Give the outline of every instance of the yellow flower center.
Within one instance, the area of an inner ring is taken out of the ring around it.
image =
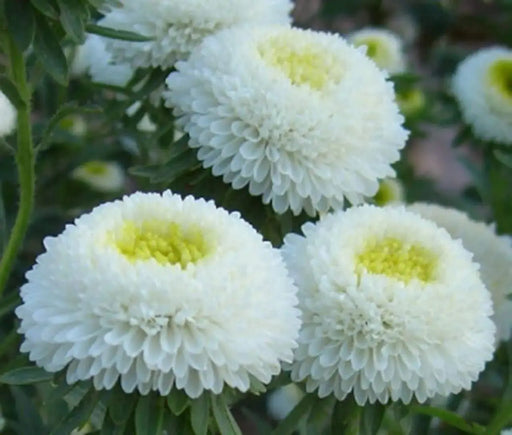
[[[512,100],[512,59],[502,59],[493,63],[489,69],[489,76],[490,84],[502,95],[511,100]]]
[[[202,233],[198,230],[187,230],[186,235],[177,223],[161,221],[156,219],[142,222],[137,224],[131,221],[126,221],[121,230],[115,237],[115,245],[120,252],[131,261],[143,261],[153,258],[163,265],[170,264],[179,264],[183,269],[190,263],[194,263],[207,255],[208,249]]]
[[[105,175],[108,171],[108,167],[104,162],[96,161],[91,161],[82,165],[83,170],[88,174],[92,175],[97,176]]]
[[[273,67],[278,69],[284,73],[294,85],[305,85],[315,90],[321,90],[329,83],[337,83],[341,79],[342,71],[339,61],[335,56],[310,42],[306,42],[300,38],[300,35],[292,34],[294,35],[284,35],[274,36],[266,40],[259,47],[259,53],[266,63]]]
[[[436,267],[436,259],[433,253],[427,249],[417,244],[408,244],[396,238],[389,237],[378,240],[374,240],[368,243],[363,251],[357,255],[356,262],[357,271],[360,275],[363,271],[373,274],[385,275],[407,283],[413,279],[425,282],[432,281]]]

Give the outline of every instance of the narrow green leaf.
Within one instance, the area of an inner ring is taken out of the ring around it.
[[[211,395],[211,404],[213,415],[220,433],[222,435],[243,435],[231,412],[225,400],[224,396],[221,394],[219,395]]]
[[[87,422],[97,403],[97,391],[92,387],[78,404],[77,406],[73,408],[69,414],[51,431],[50,435],[69,435],[74,429],[83,427],[82,426]]]
[[[40,382],[47,381],[53,378],[54,374],[47,372],[41,368],[33,366],[27,367],[22,367],[14,369],[2,374],[0,377],[0,383],[12,385],[23,385],[36,383]]]
[[[283,419],[277,427],[272,433],[272,435],[288,435],[293,433],[297,428],[300,424],[302,420],[308,416],[315,402],[319,400],[317,396],[313,394],[306,394],[302,399],[288,415],[285,419]]]
[[[164,402],[164,398],[162,397],[157,398],[153,395],[140,397],[135,410],[135,431],[137,435],[158,435],[162,433],[163,428]]]
[[[203,393],[200,397],[196,399],[191,401],[190,411],[191,417],[191,423],[193,431],[197,435],[206,435],[208,429],[209,411],[209,402],[207,394]]]
[[[95,34],[112,39],[116,39],[135,42],[144,42],[153,40],[153,38],[151,37],[140,35],[134,32],[127,31],[110,28],[94,24],[88,24],[86,27],[87,32]]]
[[[363,407],[360,423],[360,428],[359,433],[362,435],[376,435],[381,425],[385,410],[385,406],[379,403],[374,404],[368,404]]]
[[[36,407],[28,395],[19,387],[15,386],[11,386],[10,388],[14,401],[20,427],[21,433],[26,434],[46,434],[47,431]]]
[[[0,259],[3,254],[7,241],[8,233],[6,216],[4,200],[3,199],[3,194],[2,185],[0,181]]]
[[[86,4],[80,1],[58,0],[58,3],[60,11],[60,21],[63,27],[66,32],[76,44],[82,44],[85,40],[85,25],[89,18],[89,12]]]
[[[58,38],[52,29],[43,17],[37,15],[36,20],[36,35],[34,41],[34,50],[38,59],[46,70],[58,83],[63,85],[67,84],[68,76],[68,70],[66,58],[60,45]]]
[[[123,391],[118,387],[115,388],[112,399],[109,406],[109,414],[111,418],[116,425],[121,425],[125,423],[129,418],[135,405],[137,396],[134,394],[128,394]]]
[[[35,27],[33,10],[31,6],[25,1],[16,0],[5,2],[5,15],[9,31],[13,39],[20,50],[21,51],[25,51],[30,45],[34,37]]]
[[[24,108],[26,105],[26,103],[20,94],[16,86],[8,77],[4,75],[0,75],[0,88],[10,101],[18,110]]]
[[[348,396],[345,400],[336,402],[333,411],[331,422],[331,433],[342,433],[348,435],[356,434],[359,435],[361,414],[362,407],[358,406],[352,396]]]
[[[167,404],[172,413],[177,416],[181,415],[186,409],[190,403],[190,398],[185,394],[183,390],[173,389],[167,397]]]
[[[433,407],[420,405],[416,405],[411,407],[411,412],[416,413],[423,414],[438,418],[445,423],[452,426],[457,428],[467,433],[478,435],[481,435],[485,433],[485,428],[482,426],[475,423],[469,423],[463,418],[457,414],[453,412],[444,409]]]
[[[58,12],[57,7],[54,1],[55,0],[30,0],[32,5],[40,12],[44,15],[50,18],[54,19],[58,19]]]
[[[497,149],[494,150],[494,155],[498,161],[499,161],[506,166],[510,168],[512,168],[512,155],[511,153],[507,153],[501,150]]]

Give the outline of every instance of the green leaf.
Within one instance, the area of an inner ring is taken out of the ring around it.
[[[2,256],[8,239],[8,233],[6,216],[5,207],[3,196],[2,185],[0,181],[0,257]]]
[[[307,418],[313,406],[317,400],[319,400],[317,396],[313,394],[306,394],[302,399],[288,415],[285,419],[283,419],[277,427],[272,433],[272,435],[288,435],[293,433],[297,428],[300,424],[303,419]]]
[[[85,40],[85,25],[89,18],[89,11],[86,4],[79,0],[70,1],[68,0],[58,0],[58,3],[60,11],[60,21],[63,27],[66,32],[76,44],[82,44]]]
[[[362,408],[356,404],[352,396],[350,396],[342,401],[337,401],[335,404],[331,421],[331,428],[332,433],[343,433],[348,435],[354,434],[358,434],[360,429],[360,417]]]
[[[144,42],[153,40],[153,38],[151,37],[140,35],[134,32],[127,31],[110,28],[94,24],[88,24],[86,27],[87,32],[95,34],[112,39],[116,39],[135,42]]]
[[[509,187],[512,186],[512,171],[508,167],[504,165],[493,155],[488,154],[486,157],[486,166],[489,185],[489,191],[490,195],[489,202],[491,205],[498,234],[511,234],[512,232],[512,202],[512,189]]]
[[[21,433],[26,434],[46,434],[47,432],[46,428],[45,428],[37,409],[33,402],[25,392],[20,388],[16,386],[11,386],[10,388],[14,401]]]
[[[69,435],[74,429],[82,427],[89,419],[97,403],[97,391],[92,387],[83,398],[59,424],[51,431],[50,435]]]
[[[0,376],[0,383],[12,385],[23,385],[36,383],[40,382],[47,381],[53,378],[54,374],[47,372],[41,368],[33,366],[26,367],[22,367],[11,370],[5,373]]]
[[[31,0],[31,4],[40,12],[44,15],[50,18],[54,19],[58,19],[58,14],[57,7],[54,1],[52,0]]]
[[[496,159],[509,168],[512,168],[512,155],[511,153],[507,153],[501,150],[497,149],[494,150],[494,155]]]
[[[20,94],[16,85],[5,75],[0,75],[0,88],[10,101],[18,110],[24,108],[27,104]]]
[[[34,37],[35,29],[34,16],[32,7],[24,1],[17,0],[13,1],[8,0],[5,4],[5,14],[8,29],[13,39],[20,50],[21,51],[25,51],[30,45]]]
[[[156,398],[154,395],[140,397],[135,410],[135,431],[137,435],[158,435],[162,433],[163,428],[164,402],[165,398],[161,397]]]
[[[68,70],[66,58],[61,47],[58,39],[55,33],[43,17],[37,15],[36,22],[36,34],[34,42],[34,50],[38,59],[41,63],[46,71],[60,84],[64,85],[67,84],[68,76]]]
[[[116,425],[121,425],[125,423],[129,418],[135,405],[136,400],[137,396],[134,394],[128,394],[123,391],[118,387],[116,387],[111,401],[109,407],[109,414],[111,418]]]
[[[368,404],[363,407],[360,423],[360,428],[359,433],[362,435],[373,435],[377,433],[381,425],[385,410],[385,406],[379,403],[373,404]]]
[[[224,396],[221,394],[219,395],[211,395],[211,404],[213,415],[220,433],[222,435],[243,435],[231,412],[225,400]]]
[[[206,435],[208,430],[209,410],[209,402],[207,394],[203,393],[200,397],[196,399],[191,401],[190,412],[192,429],[196,435]]]
[[[172,413],[177,416],[181,415],[186,409],[190,403],[190,398],[185,394],[183,390],[181,390],[174,388],[167,397],[167,404]]]
[[[478,435],[481,435],[485,433],[485,428],[479,424],[467,422],[464,418],[453,412],[443,409],[429,406],[415,405],[410,408],[411,412],[421,414],[423,414],[438,418],[445,423],[452,426],[457,428],[467,433]]]

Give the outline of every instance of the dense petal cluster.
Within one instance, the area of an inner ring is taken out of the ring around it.
[[[289,24],[292,5],[291,0],[186,0],[123,0],[122,4],[109,10],[99,24],[108,27],[135,32],[153,39],[145,42],[133,42],[110,39],[108,46],[116,61],[127,62],[136,67],[171,67],[177,60],[187,58],[192,50],[207,36],[223,29],[242,24]]]
[[[142,395],[156,389],[164,396],[174,387],[182,389],[191,397],[198,397],[204,389],[219,394],[225,384],[243,391],[247,391],[253,377],[266,384],[280,370],[281,361],[291,362],[300,324],[295,287],[287,273],[279,253],[236,213],[229,213],[209,202],[188,197],[184,199],[167,191],[161,195],[137,193],[114,202],[104,204],[78,219],[57,237],[49,237],[44,240],[46,251],[37,258],[37,263],[27,274],[27,283],[20,289],[23,303],[15,312],[21,320],[20,332],[25,335],[20,351],[29,353],[29,358],[47,371],[54,372],[67,368],[68,383],[92,378],[96,389],[111,389],[119,378],[124,392],[130,392],[137,388]]]
[[[312,215],[319,211],[343,207],[344,197],[353,203],[361,202],[365,196],[373,196],[378,188],[378,179],[395,175],[390,164],[399,159],[399,151],[405,144],[407,133],[402,127],[403,119],[395,102],[392,83],[385,81],[385,76],[363,52],[336,35],[282,27],[260,28],[243,27],[226,30],[208,38],[197,48],[188,60],[177,64],[177,70],[166,79],[169,91],[164,94],[168,105],[174,107],[179,127],[190,135],[190,146],[198,149],[198,158],[218,176],[237,190],[248,185],[251,195],[262,195],[264,203],[271,203],[276,212],[282,213],[289,209],[296,215],[303,210]]]
[[[13,105],[4,93],[0,91],[0,137],[10,134],[15,129],[16,123],[17,114],[16,110]]]
[[[466,58],[458,67],[453,77],[452,84],[453,92],[460,106],[464,120],[473,128],[474,134],[484,140],[495,141],[512,146],[512,50],[502,47],[492,47],[480,50]]]
[[[473,260],[480,264],[480,271],[482,280],[490,292],[493,300],[494,308],[494,314],[493,319],[497,327],[497,340],[508,340],[512,332],[512,301],[509,297],[512,293],[512,246],[508,238],[498,236],[493,226],[472,220],[464,213],[458,210],[431,204],[417,203],[407,207],[412,211],[434,222],[448,231],[453,238],[460,239],[467,250],[473,253]]]
[[[94,160],[84,163],[73,170],[72,177],[88,185],[93,189],[103,192],[115,192],[121,190],[125,181],[125,175],[123,170],[119,164],[115,162],[99,161]]]
[[[303,323],[291,375],[294,381],[305,381],[308,392],[316,390],[321,398],[332,393],[341,401],[351,391],[358,404],[401,400],[407,404],[414,395],[420,403],[437,394],[445,395],[469,388],[492,355],[495,327],[490,317],[492,313],[491,296],[479,278],[478,268],[460,242],[452,239],[446,231],[416,214],[397,206],[380,208],[367,205],[328,215],[316,224],[307,223],[303,227],[304,236],[288,235],[282,250],[286,263],[299,288],[299,299],[303,314]]]
[[[396,34],[386,29],[374,28],[364,28],[353,33],[348,36],[348,40],[356,46],[365,46],[367,55],[382,69],[392,74],[403,72],[406,64],[404,51],[402,41]]]

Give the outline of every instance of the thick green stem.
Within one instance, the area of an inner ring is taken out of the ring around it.
[[[17,147],[15,156],[18,173],[20,192],[19,207],[15,222],[2,258],[0,262],[0,295],[3,293],[27,230],[34,203],[35,173],[35,156],[32,139],[30,116],[31,106],[31,92],[27,80],[23,54],[11,39],[9,45],[10,74],[13,81],[17,86],[19,94],[25,102],[24,106],[18,108],[17,125]]]

